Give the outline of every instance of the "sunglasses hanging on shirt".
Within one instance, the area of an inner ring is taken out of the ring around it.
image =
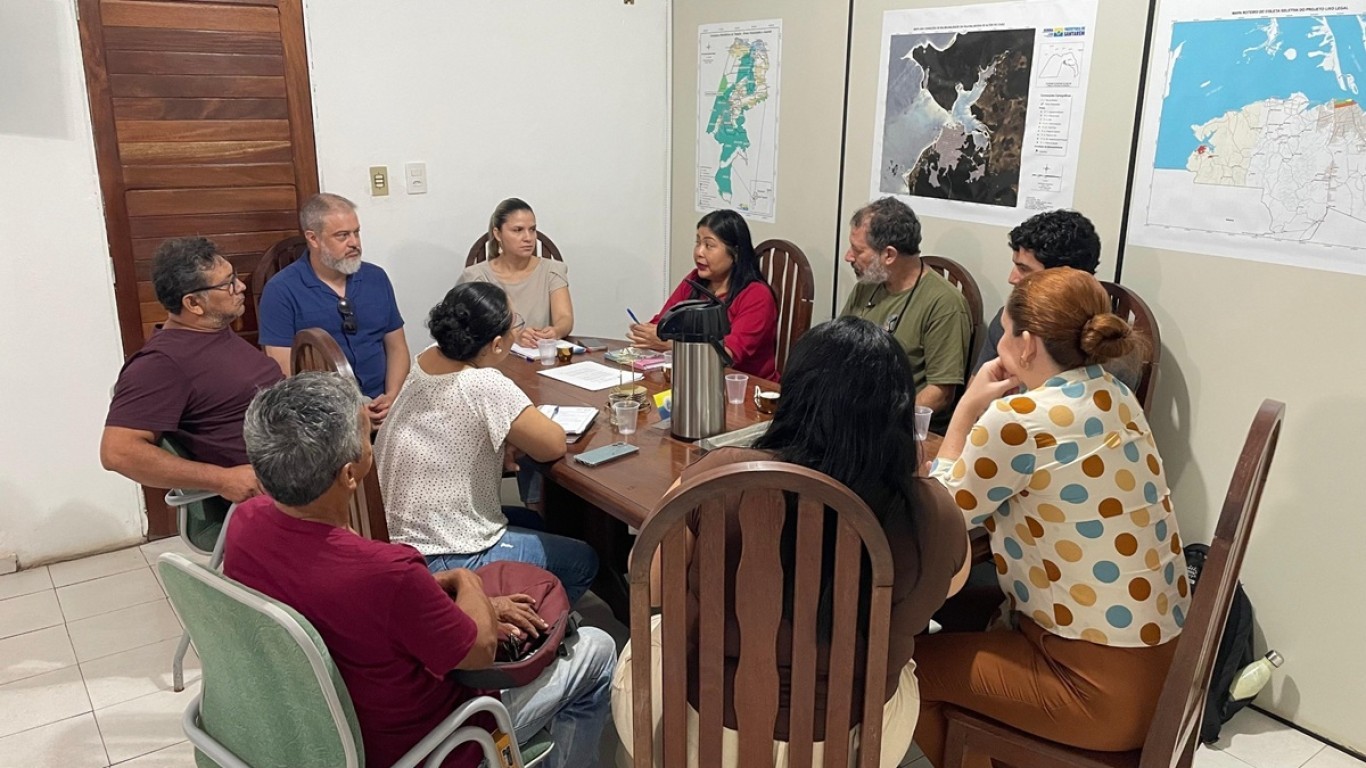
[[[339,299],[338,306],[338,311],[342,318],[342,329],[345,334],[356,334],[358,327],[354,310],[347,299],[343,297]]]

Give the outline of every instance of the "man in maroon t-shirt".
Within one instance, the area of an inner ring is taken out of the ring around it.
[[[164,325],[126,362],[118,378],[99,449],[103,466],[147,486],[209,490],[234,503],[261,493],[255,475],[248,464],[241,430],[243,416],[256,392],[282,379],[280,368],[261,351],[236,335],[229,325],[245,311],[245,286],[230,263],[218,255],[214,244],[203,237],[167,240],[156,252],[152,279],[158,300],[169,312]],[[182,459],[158,448],[162,435],[173,438],[189,455]]]
[[[350,498],[373,464],[369,417],[356,383],[335,374],[301,373],[262,392],[248,409],[243,429],[250,460],[267,494],[237,506],[226,534],[224,574],[298,611],[317,629],[344,680],[359,722],[367,766],[390,767],[462,703],[477,694],[450,677],[454,669],[481,669],[491,665],[500,633],[537,633],[545,628],[526,595],[487,598],[480,578],[464,568],[431,575],[422,556],[409,546],[365,539],[348,529]],[[600,630],[585,626],[560,646],[566,652],[529,685],[500,692],[522,742],[546,727],[556,745],[542,766],[572,768],[596,764],[599,738],[609,712],[609,693],[616,652],[612,639]],[[480,762],[477,749],[457,750],[442,766],[469,768]]]

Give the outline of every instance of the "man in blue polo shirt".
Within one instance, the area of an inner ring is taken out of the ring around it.
[[[392,286],[383,268],[362,261],[359,223],[355,205],[342,196],[324,193],[312,197],[300,210],[301,228],[309,245],[308,254],[276,274],[265,286],[259,308],[259,341],[268,355],[277,361],[286,375],[290,373],[290,354],[294,336],[301,329],[313,327],[324,329],[335,339],[353,368],[362,392],[371,399],[370,416],[376,428],[383,422],[410,369],[409,352]]]

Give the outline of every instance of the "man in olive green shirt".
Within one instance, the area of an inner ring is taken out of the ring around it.
[[[894,335],[910,358],[917,395],[916,402],[935,411],[930,427],[940,433],[947,425],[958,386],[963,386],[972,327],[966,301],[958,290],[936,272],[925,267],[920,255],[921,226],[910,206],[888,196],[859,209],[851,219],[850,248],[845,257],[859,280],[841,312],[871,321]]]

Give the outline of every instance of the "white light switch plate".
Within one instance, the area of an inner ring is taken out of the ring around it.
[[[426,194],[428,187],[425,163],[419,162],[410,162],[405,165],[405,172],[406,188],[407,194]]]

